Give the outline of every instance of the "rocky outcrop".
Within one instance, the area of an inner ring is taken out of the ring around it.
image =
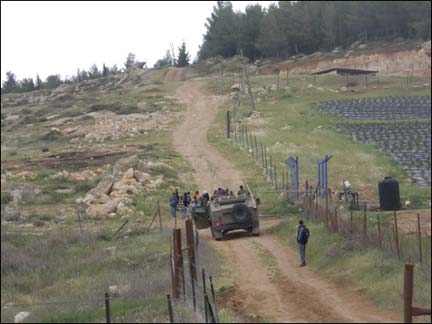
[[[90,217],[100,219],[134,213],[133,208],[129,207],[131,200],[128,196],[136,194],[143,190],[154,190],[162,184],[162,175],[153,181],[150,174],[142,170],[146,165],[141,163],[136,155],[125,158],[121,159],[114,165],[112,174],[105,175],[96,187],[89,191],[83,199],[76,202],[87,204],[86,214]]]

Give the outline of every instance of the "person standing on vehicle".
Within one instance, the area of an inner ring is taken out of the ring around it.
[[[300,258],[301,262],[300,267],[302,267],[306,266],[305,255],[305,251],[306,245],[308,241],[309,235],[309,229],[304,225],[303,220],[299,220],[299,225],[297,229],[297,239],[299,250]]]

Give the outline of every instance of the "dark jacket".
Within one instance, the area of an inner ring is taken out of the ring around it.
[[[176,196],[174,195],[175,196],[171,196],[170,199],[169,203],[172,208],[176,207],[178,203],[178,200]]]
[[[297,242],[301,244],[306,244],[308,239],[308,235],[307,230],[305,226],[306,225],[299,225],[297,231]]]

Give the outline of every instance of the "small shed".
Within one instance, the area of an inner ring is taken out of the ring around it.
[[[310,75],[314,75],[314,83],[316,83],[316,75],[329,74],[335,74],[343,76],[346,76],[346,81],[348,86],[348,76],[353,75],[351,76],[365,75],[365,85],[367,88],[367,83],[368,81],[367,76],[370,75],[377,76],[375,75],[379,72],[376,70],[363,70],[359,69],[341,68],[329,68],[331,69],[327,69],[310,73]]]

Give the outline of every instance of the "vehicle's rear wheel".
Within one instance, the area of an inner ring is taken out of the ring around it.
[[[238,223],[243,223],[247,222],[250,218],[251,217],[249,209],[245,204],[237,204],[233,206],[232,211],[234,218]]]

